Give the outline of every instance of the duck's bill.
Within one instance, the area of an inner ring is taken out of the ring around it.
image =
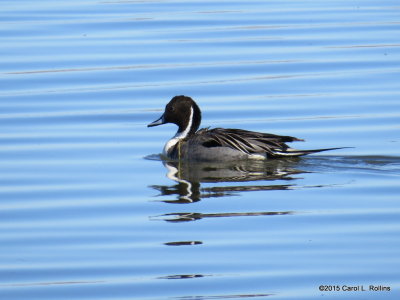
[[[147,127],[152,127],[160,125],[165,124],[164,115],[164,113],[160,118],[147,125]]]

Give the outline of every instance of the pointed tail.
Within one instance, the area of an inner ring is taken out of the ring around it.
[[[315,149],[311,150],[299,150],[291,148],[289,148],[285,150],[277,150],[279,149],[274,150],[273,154],[271,155],[274,157],[294,157],[306,155],[325,151],[342,149],[349,148],[353,148],[351,147],[338,147],[334,148]]]

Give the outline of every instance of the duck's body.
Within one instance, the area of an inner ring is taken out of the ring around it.
[[[339,149],[341,148],[333,148],[310,150],[297,150],[290,147],[285,143],[303,140],[294,137],[277,135],[244,130],[240,129],[230,129],[218,128],[210,129],[206,128],[198,130],[201,120],[201,112],[198,106],[190,97],[182,96],[176,96],[167,104],[164,114],[157,120],[148,125],[148,127],[156,126],[168,123],[174,123],[179,127],[175,136],[167,142],[164,148],[163,154],[171,159],[178,160],[201,161],[227,161],[249,159],[266,159],[270,158],[302,156],[307,154],[329,150]]]

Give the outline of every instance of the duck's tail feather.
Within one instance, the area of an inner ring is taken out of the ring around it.
[[[306,155],[314,153],[332,150],[335,150],[349,148],[353,148],[351,147],[337,147],[333,148],[316,149],[310,150],[301,150],[290,148],[289,148],[285,150],[274,149],[272,155],[274,157],[293,157]]]

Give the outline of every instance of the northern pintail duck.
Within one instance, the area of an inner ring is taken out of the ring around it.
[[[163,115],[158,119],[148,125],[148,127],[156,126],[168,123],[173,123],[178,126],[178,130],[174,137],[167,142],[164,147],[163,154],[170,159],[192,161],[229,161],[245,159],[264,159],[286,157],[295,157],[323,151],[339,149],[342,148],[332,148],[308,150],[299,150],[288,147],[285,143],[304,140],[289,136],[283,136],[265,133],[236,129],[215,128],[213,129],[205,128],[198,130],[201,122],[201,112],[198,106],[192,98],[183,95],[173,97],[170,102],[166,105]]]

